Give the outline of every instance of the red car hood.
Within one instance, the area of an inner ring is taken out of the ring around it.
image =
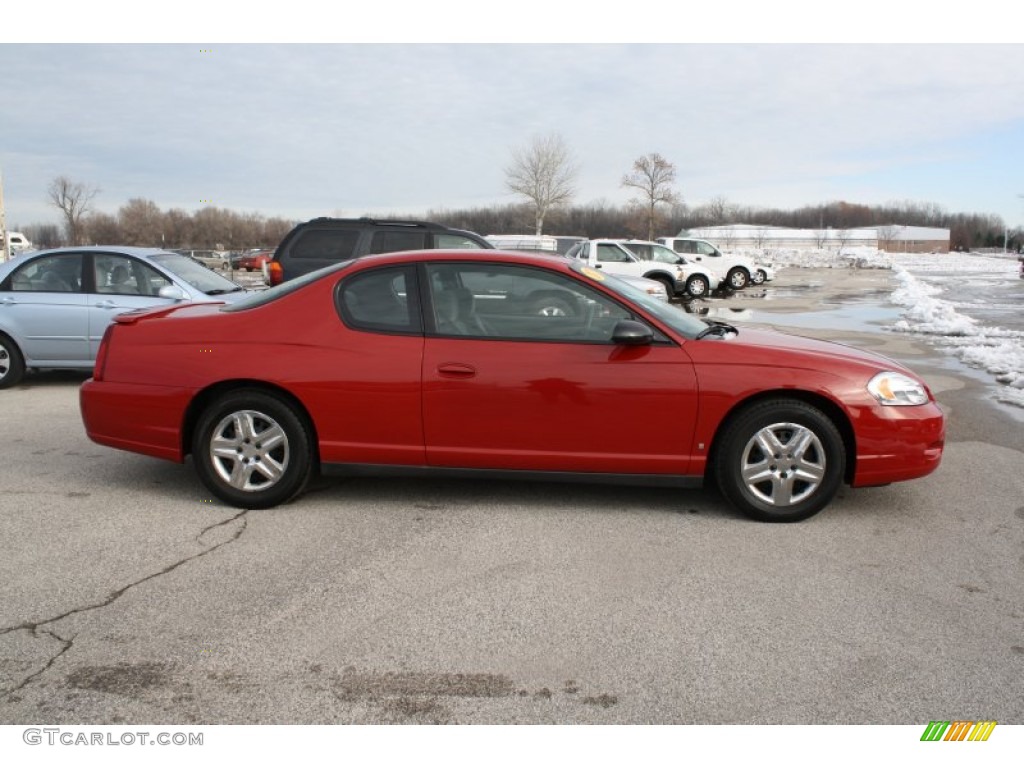
[[[837,364],[847,363],[851,368],[898,371],[919,378],[901,364],[887,357],[843,344],[788,334],[775,331],[741,327],[738,335],[724,338],[709,337],[701,340],[687,343],[685,348],[694,362],[703,362],[797,368],[836,372]]]

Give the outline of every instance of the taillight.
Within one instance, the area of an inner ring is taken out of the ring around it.
[[[281,284],[283,281],[283,270],[280,262],[274,261],[269,261],[264,264],[266,270],[267,278],[267,283],[271,286],[275,286]]]
[[[93,380],[102,382],[104,374],[108,350],[115,324],[109,324],[106,329],[100,343],[93,371]]]

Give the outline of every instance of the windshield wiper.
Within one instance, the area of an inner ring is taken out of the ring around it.
[[[724,336],[729,333],[738,335],[738,329],[730,324],[715,320],[703,320],[709,327],[702,331],[695,337],[698,340],[713,335]]]
[[[227,293],[231,293],[244,290],[242,287],[238,286],[230,289],[213,289],[205,292],[208,295],[221,295]]]

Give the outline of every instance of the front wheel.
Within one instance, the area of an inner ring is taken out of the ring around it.
[[[766,273],[762,270],[757,270],[751,275],[750,279],[751,283],[755,285],[760,285],[764,283],[766,279]]]
[[[730,287],[737,290],[743,289],[749,283],[749,275],[744,269],[737,267],[728,272],[727,281]]]
[[[835,496],[842,480],[845,463],[845,448],[837,427],[822,411],[799,400],[774,400],[755,405],[742,412],[728,424],[716,452],[715,475],[721,492],[741,512],[751,518],[768,522],[796,522],[812,516],[824,508]]]
[[[22,379],[25,372],[24,360],[16,344],[6,336],[0,333],[0,389],[8,388],[17,385]]]
[[[302,493],[313,474],[314,454],[311,433],[302,414],[293,406],[276,395],[258,389],[242,389],[222,395],[204,411],[197,425],[193,441],[193,457],[198,475],[209,490],[220,499],[236,507],[255,509],[271,508],[285,502]]]
[[[687,279],[686,286],[687,293],[694,298],[700,298],[706,296],[710,291],[710,286],[707,280],[703,276],[695,275]]]

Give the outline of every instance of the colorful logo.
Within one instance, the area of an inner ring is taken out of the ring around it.
[[[998,722],[995,721],[931,721],[926,728],[920,740],[925,741],[987,741]]]

